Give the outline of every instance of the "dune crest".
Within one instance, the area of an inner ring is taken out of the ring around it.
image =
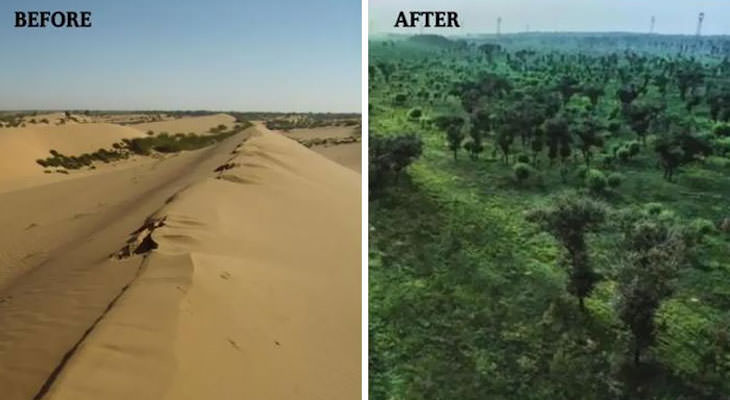
[[[360,175],[327,159],[276,133],[258,132],[234,149],[228,160],[210,171],[210,176],[179,191],[123,244],[116,256],[126,262],[135,257],[141,260],[140,272],[79,345],[47,388],[44,399],[223,399],[234,398],[267,399],[344,399],[360,397],[361,336],[360,293]]]

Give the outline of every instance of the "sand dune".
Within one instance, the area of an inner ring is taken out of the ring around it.
[[[29,262],[25,270],[8,276],[0,295],[0,390],[4,399],[50,398],[55,399],[216,399],[239,398],[276,399],[344,399],[360,397],[360,176],[288,139],[252,128],[213,147],[136,167],[0,195],[0,209],[27,203],[23,213],[4,217],[7,234],[17,235],[16,244],[0,244],[0,269],[8,265],[2,256],[23,257],[11,249],[25,246],[24,252],[41,255],[40,263]],[[44,200],[66,196],[55,210],[43,209]],[[73,196],[81,188],[87,189],[85,197]],[[29,230],[23,221],[35,221],[36,226]],[[121,259],[108,257],[115,252]]]
[[[353,143],[342,143],[330,145],[314,145],[309,148],[314,151],[346,167],[359,173],[361,172],[361,159],[362,147],[360,141]],[[360,132],[354,127],[332,126],[307,129],[295,129],[288,131],[274,131],[289,138],[306,143],[318,139],[340,139],[360,136]],[[259,125],[260,129],[265,129],[260,123]]]
[[[235,118],[227,114],[214,114],[216,115],[187,117],[164,121],[135,124],[129,126],[143,132],[151,130],[156,134],[166,132],[170,134],[183,133],[194,133],[199,134],[209,132],[210,128],[216,127],[221,124],[225,125],[230,129],[235,123]]]
[[[316,146],[312,147],[312,150],[330,159],[359,173],[361,173],[361,159],[362,147],[360,142],[355,143],[341,144],[334,146]]]
[[[51,149],[67,155],[78,155],[88,152],[93,152],[101,148],[110,148],[113,143],[122,141],[120,139],[138,137],[143,135],[140,131],[119,125],[90,123],[69,125],[51,126],[40,125],[23,128],[6,128],[0,129],[0,180],[0,192],[26,187],[36,184],[39,180],[34,178],[41,177],[40,184],[58,180],[58,177],[43,177],[43,168],[34,161],[48,157]]]
[[[354,126],[328,126],[326,127],[322,127],[307,129],[294,129],[284,132],[279,132],[285,136],[296,139],[311,139],[320,138],[324,139],[329,138],[342,138],[361,134]]]

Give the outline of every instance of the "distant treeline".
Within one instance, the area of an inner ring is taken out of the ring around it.
[[[401,35],[389,35],[372,41],[384,46],[393,46],[399,42],[410,43],[415,46],[422,46],[458,49],[475,48],[485,44],[498,45],[509,51],[530,50],[571,52],[578,51],[587,54],[628,51],[657,55],[674,54],[686,56],[707,56],[724,57],[730,54],[730,35],[699,36],[691,35],[664,35],[644,33],[611,32],[605,33],[536,32],[524,32],[509,34],[485,34],[445,37],[440,35],[428,34],[407,36]]]
[[[238,114],[252,120],[262,120],[285,117],[295,117],[299,116],[306,117],[316,119],[330,120],[360,118],[361,117],[361,113],[320,113],[304,112],[300,113],[294,112],[225,112],[231,115]]]

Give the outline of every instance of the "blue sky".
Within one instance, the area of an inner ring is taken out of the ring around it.
[[[698,13],[703,11],[706,15],[703,25],[703,34],[730,34],[730,0],[449,0],[369,0],[369,33],[405,31],[392,29],[399,10],[453,10],[459,12],[462,29],[451,31],[432,29],[428,32],[457,33],[491,33],[495,31],[497,17],[502,16],[502,32],[523,32],[529,23],[531,31],[618,31],[645,32],[649,30],[651,15],[656,17],[655,32],[671,34],[695,34]]]
[[[361,0],[298,0],[132,1],[31,1],[3,0],[0,9],[0,109],[194,109],[260,111],[308,111],[359,112],[361,107]],[[15,10],[92,10],[92,29],[13,29]]]

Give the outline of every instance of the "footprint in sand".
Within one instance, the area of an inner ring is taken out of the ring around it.
[[[239,346],[233,339],[229,338],[227,338],[227,340],[231,346],[235,348],[236,350],[240,351],[240,347]]]

